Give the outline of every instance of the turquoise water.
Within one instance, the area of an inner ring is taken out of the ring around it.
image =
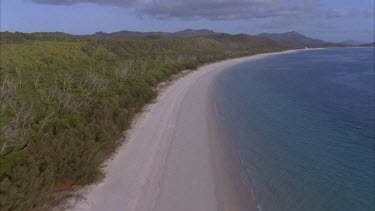
[[[287,54],[275,55],[236,66],[222,74],[217,81],[214,96],[219,123],[228,137],[227,142],[235,149],[236,155],[234,161],[240,168],[236,174],[241,175],[241,181],[246,188],[249,199],[255,201],[259,210],[285,210],[289,211],[300,210],[359,210],[370,211],[374,210],[374,88],[374,48],[362,48],[342,49],[327,49],[295,52]]]

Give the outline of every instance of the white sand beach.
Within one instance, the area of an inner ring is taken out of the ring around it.
[[[248,61],[279,53],[270,53],[223,61],[203,66],[189,74],[175,81],[161,91],[155,103],[149,105],[141,115],[137,118],[128,134],[128,140],[106,164],[105,170],[107,176],[100,183],[89,186],[78,192],[84,198],[76,203],[74,210],[86,210],[99,211],[108,210],[115,211],[119,210],[128,211],[206,211],[236,209],[235,189],[231,190],[218,192],[216,176],[220,173],[212,155],[216,151],[211,148],[212,131],[208,114],[210,87],[221,72],[237,64]]]

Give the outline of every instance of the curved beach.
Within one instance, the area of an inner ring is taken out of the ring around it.
[[[215,140],[220,138],[215,130],[215,120],[212,116],[210,109],[212,104],[210,98],[211,88],[217,76],[223,71],[235,65],[276,53],[270,53],[223,61],[203,66],[197,70],[175,81],[161,92],[155,103],[148,106],[145,112],[140,115],[133,124],[133,128],[128,133],[128,142],[121,147],[112,159],[108,160],[105,168],[106,176],[103,181],[79,191],[82,199],[76,202],[74,210],[95,210],[158,211],[188,211],[193,210],[197,211],[226,210],[241,210],[241,206],[245,206],[241,197],[237,197],[238,191],[231,181],[231,177],[228,173],[226,164],[220,144],[216,144]]]

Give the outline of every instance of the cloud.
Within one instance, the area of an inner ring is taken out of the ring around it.
[[[348,17],[356,15],[354,12],[349,11],[345,9],[334,9],[330,11],[327,14],[327,18],[335,18]]]
[[[131,7],[141,16],[149,16],[161,19],[179,18],[180,19],[198,19],[221,20],[231,20],[256,19],[274,17],[302,17],[313,13],[320,7],[311,0],[74,0],[32,0],[33,2],[43,4],[65,5],[69,5],[81,3],[93,3],[103,5],[109,5],[127,8]]]
[[[32,0],[33,2],[41,4],[61,5],[70,5],[84,3],[91,3],[105,5],[111,5],[124,7],[128,7],[132,5],[134,5],[132,4],[138,1],[136,0]]]

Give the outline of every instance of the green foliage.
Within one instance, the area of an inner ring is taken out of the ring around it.
[[[286,49],[287,48],[269,40],[237,36],[224,35],[208,37],[179,38],[98,38],[87,36],[75,36],[60,34],[30,34],[2,32],[0,50],[1,59],[0,68],[1,84],[0,88],[1,122],[0,145],[0,207],[4,210],[50,209],[59,198],[58,192],[64,184],[84,185],[92,182],[101,177],[100,167],[102,163],[116,148],[123,133],[128,128],[135,113],[141,111],[142,107],[153,100],[157,94],[154,88],[161,82],[167,80],[174,74],[184,69],[195,69],[201,64],[228,58]]]

